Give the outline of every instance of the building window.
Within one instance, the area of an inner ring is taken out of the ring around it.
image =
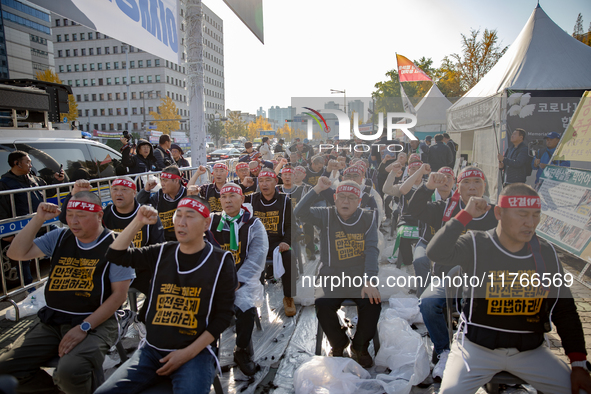
[[[84,94],[84,101],[89,101],[89,95],[88,94]]]
[[[64,72],[64,68],[63,65],[60,65],[59,68],[59,73],[63,73]]]
[[[112,131],[114,130],[114,124],[109,124],[109,130]]]
[[[107,95],[107,99],[108,101],[112,101],[112,93],[108,93]]]
[[[136,92],[132,92],[131,95],[131,99],[136,99]]]
[[[151,67],[151,60],[147,60],[146,63],[146,67]]]
[[[133,123],[133,130],[138,130],[138,123]]]
[[[106,131],[106,124],[101,124],[101,131]]]
[[[128,109],[126,106],[124,109],[124,115],[128,115]],[[126,99],[126,97],[123,98]],[[125,96],[125,93],[124,94]]]
[[[97,63],[97,70],[102,70],[102,63]]]
[[[113,114],[113,109],[111,108],[109,108],[108,111],[109,116],[112,116]]]
[[[155,59],[154,64],[155,62],[155,67],[159,67],[160,65],[160,61],[159,59]]]
[[[131,76],[133,77],[130,77],[130,82],[131,84],[135,84],[136,83],[135,76]]]
[[[79,64],[75,64],[74,67],[74,71],[78,72],[79,70]]]
[[[111,80],[112,82],[111,78],[106,78],[106,83],[107,85],[111,85]]]
[[[126,62],[124,61],[122,61],[122,69],[126,69]]]
[[[115,98],[116,100],[120,100],[120,93],[115,93]]]
[[[110,47],[104,47],[104,50],[105,54],[110,54]]]
[[[110,64],[111,66],[111,63],[110,62],[106,62],[105,65],[106,70],[110,70],[111,68]]]
[[[92,78],[94,79],[91,79],[91,86],[96,86],[96,79]]]
[[[89,117],[88,116],[90,115],[90,111],[91,110],[87,109],[85,111],[85,116]]]
[[[91,56],[95,53],[93,52],[94,50],[93,48],[89,48],[88,51],[90,56]]]
[[[60,24],[61,20],[60,19],[56,19],[55,23],[56,22],[55,26],[58,27],[62,24]]]
[[[114,62],[114,69],[119,69],[119,62]]]
[[[82,71],[87,71],[87,65],[86,64],[82,64]]]
[[[93,39],[93,34],[94,33],[90,32],[88,34],[88,39],[91,40]]]
[[[161,92],[160,91],[156,91],[156,97],[159,98],[161,97]]]
[[[69,34],[65,34],[64,36],[64,40],[67,42],[71,41],[69,39]]]
[[[88,79],[83,79],[83,86],[88,86]]]
[[[101,93],[99,95],[99,101],[104,101],[104,95],[105,94]]]
[[[70,86],[72,86],[72,80],[68,80],[68,83],[66,83]]]
[[[126,77],[122,77],[122,81],[125,86],[127,83],[127,78]]]
[[[156,75],[155,78],[155,82],[157,82],[157,83],[161,81],[160,75]]]
[[[92,101],[97,101],[97,95],[96,94],[92,94]]]
[[[97,55],[101,55],[101,48],[99,47],[97,47],[96,50]],[[100,33],[97,33],[97,37],[98,35]]]
[[[66,57],[70,57],[70,50],[65,50]]]
[[[100,39],[100,33],[98,32],[96,32],[96,39]]]
[[[78,50],[77,49],[73,49],[73,56],[78,56]]]
[[[114,81],[115,85],[119,85],[120,83],[120,79],[119,77],[115,77]]]
[[[133,115],[137,115],[137,108],[135,107],[132,108],[132,113]]]
[[[140,60],[138,62],[138,68],[143,68],[143,62],[144,61]]]
[[[130,63],[129,67],[132,69],[133,68],[135,68],[135,61],[131,61],[128,63]]]
[[[77,41],[77,34],[72,34],[72,37],[73,41]]]
[[[98,80],[99,86],[102,86],[103,84],[103,78],[99,78]]]
[[[80,33],[80,40],[85,40],[85,33]]]
[[[122,128],[122,124],[120,123],[117,124],[117,129],[120,130],[124,129]]]
[[[62,40],[61,35],[57,35],[57,42],[61,42]]]
[[[153,76],[149,75],[147,77],[147,83],[152,83],[152,77]]]
[[[140,84],[144,83],[144,78],[143,76],[139,76],[139,82]]]
[[[118,52],[119,47],[117,46],[113,46],[113,53],[115,54],[119,53]]]
[[[100,114],[101,116],[105,116],[105,110],[104,109],[100,109]]]
[[[166,83],[170,83],[170,78],[167,74],[166,79]]]
[[[81,51],[81,56],[86,56],[86,49],[82,48]]]
[[[75,81],[75,85],[76,87],[80,87],[80,80],[78,79],[76,80]],[[79,99],[78,101],[80,101]]]
[[[116,108],[116,114],[118,115],[122,115],[121,108]]]

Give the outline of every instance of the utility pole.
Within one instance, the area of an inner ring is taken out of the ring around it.
[[[128,58],[129,46],[127,46],[123,48],[125,48],[126,60],[126,76],[127,100],[128,122],[127,121],[128,127],[127,126],[128,133],[132,131],[131,117],[130,96],[130,87],[129,66],[129,62]]]

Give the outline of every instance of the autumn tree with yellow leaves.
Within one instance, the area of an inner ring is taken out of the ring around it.
[[[180,122],[172,119],[181,119],[181,115],[179,113],[176,105],[173,100],[169,97],[165,97],[161,99],[161,103],[158,107],[158,112],[150,111],[149,114],[151,116],[156,120],[173,120],[171,121],[160,121],[156,122],[157,130],[165,134],[170,134],[171,131],[180,130]]]
[[[50,69],[47,69],[43,71],[37,71],[35,75],[36,79],[42,81],[55,83],[62,84],[62,82],[59,78],[57,74]],[[67,118],[68,122],[76,121],[78,118],[78,110],[77,103],[74,97],[71,93],[68,97],[69,109],[69,113],[65,114],[60,114],[60,118],[65,117]]]
[[[271,125],[266,119],[259,115],[255,122],[249,122],[247,129],[247,139],[252,141],[256,138],[261,138],[260,131],[267,130],[273,130]]]

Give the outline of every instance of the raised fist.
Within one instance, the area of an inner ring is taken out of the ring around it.
[[[197,171],[198,176],[200,176],[207,173],[207,168],[205,166],[201,165],[200,165]]]
[[[254,185],[254,181],[252,177],[248,176],[247,177],[246,176],[242,182],[242,184],[246,187],[250,187]]]
[[[473,218],[479,217],[486,213],[491,207],[484,198],[480,197],[476,197],[472,196],[468,202],[464,210],[470,214]]]
[[[140,208],[134,220],[138,220],[145,225],[153,225],[157,223],[158,219],[158,211],[154,208],[150,206],[144,205],[140,207]]]
[[[426,186],[429,190],[434,190],[439,187],[444,186],[447,181],[447,178],[445,174],[434,172],[435,173],[430,173]]]
[[[149,192],[157,185],[157,181],[152,179],[150,179],[145,185],[145,187],[144,187],[147,192]]]
[[[191,185],[187,187],[187,195],[191,196],[195,196],[199,195],[200,187],[196,185]]]
[[[61,212],[61,211],[57,205],[50,203],[40,203],[37,210],[37,216],[43,219],[44,222],[48,220],[52,219],[58,216]]]
[[[426,175],[431,173],[431,168],[429,164],[427,163],[423,163],[421,167],[421,171],[423,175]]]
[[[89,191],[91,190],[91,186],[89,181],[84,179],[81,179],[76,181],[72,190],[71,194],[74,195],[82,191]]]
[[[332,186],[332,183],[328,177],[322,176],[318,179],[317,185],[314,187],[317,192],[318,193],[328,189]]]
[[[387,166],[385,170],[388,172],[392,172],[392,171],[396,172],[400,171],[402,167],[400,163],[398,162],[394,162]]]

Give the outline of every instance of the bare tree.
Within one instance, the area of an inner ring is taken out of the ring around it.
[[[579,13],[577,17],[572,36],[578,40],[581,41],[584,33],[583,26],[583,18],[581,13]]]

